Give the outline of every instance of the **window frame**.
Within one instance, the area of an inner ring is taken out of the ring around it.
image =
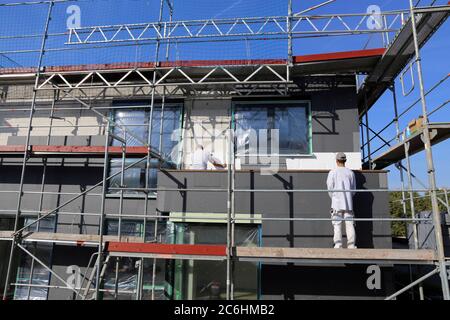
[[[150,101],[114,101],[109,111],[109,117],[110,121],[115,122],[116,120],[116,112],[120,112],[120,110],[132,111],[133,110],[145,112],[148,116],[146,118],[148,121],[146,126],[144,125],[141,127],[146,127],[145,130],[149,132],[151,123],[153,126],[153,121],[150,121],[151,103]],[[185,114],[184,116],[185,107],[184,102],[178,101],[180,102],[166,102],[164,107],[178,108],[180,113],[179,118],[179,129],[181,129],[179,147],[180,148],[179,153],[181,155],[183,150],[182,131],[184,124]],[[145,193],[127,193],[123,192],[123,198],[128,199],[137,199],[146,198]],[[109,198],[117,198],[121,197],[121,193],[112,193],[108,190],[106,197]],[[157,198],[157,192],[148,193],[148,199],[153,200]],[[174,163],[179,170],[182,166],[182,155],[176,164]],[[162,101],[154,102],[154,107],[161,109],[162,107]],[[146,177],[148,180],[151,172],[147,172],[147,168],[144,168]],[[111,158],[108,164],[108,172],[111,172]],[[125,158],[127,159],[135,160],[134,158]],[[111,140],[110,145],[114,144]]]
[[[231,115],[233,132],[236,134],[236,111],[238,104],[243,106],[247,105],[257,107],[264,107],[265,105],[284,104],[288,105],[301,104],[306,104],[307,119],[308,133],[308,141],[309,149],[307,153],[294,153],[282,154],[278,153],[264,154],[255,154],[251,153],[245,154],[236,154],[237,157],[272,157],[276,156],[281,157],[287,157],[308,158],[314,156],[313,141],[312,114],[311,100],[275,100],[259,101],[255,100],[249,101],[241,101],[237,100],[232,102],[232,113]]]

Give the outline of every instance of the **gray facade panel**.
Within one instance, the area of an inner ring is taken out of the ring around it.
[[[324,265],[314,266],[280,263],[261,263],[261,299],[381,299],[393,292],[392,267],[381,267],[381,290],[370,290],[367,286],[367,266]],[[272,193],[238,193],[236,195],[236,213],[261,215],[266,218],[330,218],[330,201],[328,193],[319,192],[297,193],[280,192]],[[262,247],[295,247],[328,248],[332,247],[332,227],[330,221],[319,222],[305,221],[262,221]],[[282,172],[273,176],[263,176],[256,172],[236,172],[236,189],[262,189],[285,190],[299,189],[324,190],[327,172]],[[188,192],[184,194],[177,192],[160,192],[158,196],[158,209],[167,212],[226,213],[227,192]],[[159,183],[161,188],[176,188],[181,185],[190,188],[227,188],[227,172],[173,172],[159,173]],[[357,245],[362,248],[392,248],[390,222],[357,222]],[[356,218],[389,218],[388,195],[385,191],[359,193],[354,199]],[[356,172],[358,189],[380,189],[386,178],[386,172]]]
[[[235,196],[235,207],[236,213],[261,215],[266,218],[330,218],[330,210],[331,200],[326,192],[291,193],[287,192],[263,192],[249,193],[237,192]],[[313,222],[309,221],[268,221],[263,223],[263,240],[264,246],[298,247],[330,247],[332,243],[332,230],[330,221]],[[236,172],[236,189],[311,190],[324,190],[326,185],[327,172],[284,172],[271,176],[264,176],[255,172]],[[158,196],[158,210],[165,212],[218,213],[226,213],[227,192],[188,192],[184,194],[177,192],[161,192]],[[177,188],[181,186],[189,188],[208,188],[227,189],[227,172],[166,172],[159,173],[159,188]],[[382,222],[357,222],[358,246],[368,248],[391,248],[391,234],[390,223]],[[389,214],[387,192],[363,192],[356,195],[354,199],[355,207],[356,218],[387,218]],[[358,189],[380,189],[380,181],[386,173],[357,172],[357,179]]]
[[[359,126],[356,96],[354,88],[342,88],[311,95],[312,121],[313,147],[313,152],[360,152],[360,142],[354,138],[355,134],[359,137]]]

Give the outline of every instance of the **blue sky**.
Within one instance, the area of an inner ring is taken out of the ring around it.
[[[70,3],[60,3],[55,6],[49,33],[66,32],[67,7],[74,4],[80,6],[82,26],[148,22],[157,20],[159,11],[159,0],[83,0]],[[215,18],[286,15],[287,11],[287,0],[174,0],[175,5],[174,20],[185,20]],[[244,58],[286,58],[286,41],[248,41],[250,42],[228,43],[179,44],[172,46],[170,59],[221,59]],[[0,7],[0,18],[3,22],[0,31],[0,51],[39,49],[39,36],[18,40],[1,39],[1,37],[16,35],[38,35],[42,32],[47,10],[46,5],[31,5],[33,6]],[[92,50],[76,50],[48,53],[43,61],[45,65],[118,62],[123,61],[151,61],[155,55],[153,45],[122,48],[108,48]],[[450,62],[448,58],[450,50],[450,23],[447,22],[422,51],[425,74],[425,87],[429,88],[450,72]],[[368,40],[367,36],[308,39],[299,39],[294,42],[294,55],[362,49]],[[311,12],[318,14],[341,13],[364,13],[370,5],[378,5],[383,10],[406,9],[409,5],[409,0],[338,0],[331,4]],[[433,148],[437,174],[438,185],[442,187],[449,185],[450,167],[447,163],[450,154],[448,140]],[[374,130],[381,129],[393,116],[391,93],[386,93],[378,102],[370,113],[370,122]],[[0,67],[15,67],[35,64],[37,57],[36,53],[19,53],[0,57]],[[450,78],[438,91],[428,97],[429,110],[434,108],[449,98]],[[412,157],[412,170],[423,181],[427,184],[426,163],[424,153]],[[417,89],[408,97],[403,97],[398,83],[399,108],[402,110],[418,97],[419,93]],[[324,0],[294,0],[294,11],[299,12]],[[434,122],[449,122],[450,112],[448,106],[430,118]],[[421,115],[421,107],[419,103],[400,123],[403,129],[411,119]],[[52,36],[48,41],[48,48],[64,47],[65,36]],[[400,186],[399,176],[395,168],[390,168],[390,186],[396,188]],[[382,45],[380,36],[373,36],[367,47],[378,47]],[[389,141],[395,134],[394,127],[384,133],[384,137]],[[446,4],[447,0],[438,0],[436,4]],[[428,4],[431,0],[422,0],[420,4]],[[0,4],[11,2],[2,0]],[[165,20],[169,19],[166,10]]]

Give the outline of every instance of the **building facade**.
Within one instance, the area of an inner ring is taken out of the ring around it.
[[[32,232],[77,235],[99,235],[101,222],[99,214],[102,210],[102,186],[97,184],[103,177],[105,160],[102,152],[96,153],[91,148],[108,146],[121,148],[125,139],[127,148],[144,148],[144,152],[112,152],[107,160],[107,176],[114,176],[108,180],[104,208],[103,234],[115,239],[119,232],[124,239],[145,239],[149,242],[173,244],[210,245],[227,243],[227,171],[210,168],[206,171],[190,170],[193,150],[200,144],[226,165],[231,160],[228,139],[230,129],[235,137],[235,188],[251,190],[266,189],[278,191],[265,193],[235,192],[235,240],[237,245],[247,247],[332,248],[332,228],[330,219],[330,200],[326,188],[327,172],[335,166],[335,153],[344,151],[349,158],[348,166],[356,172],[358,189],[385,191],[359,193],[355,196],[356,218],[388,218],[387,171],[362,171],[356,82],[354,74],[314,79],[312,87],[289,97],[277,97],[271,94],[243,98],[223,95],[217,98],[182,96],[151,100],[145,95],[129,93],[127,97],[110,96],[95,101],[89,106],[100,112],[96,115],[75,99],[54,97],[52,92],[43,91],[38,95],[29,144],[31,149],[25,176],[20,215],[21,226],[26,226],[37,218],[94,186],[90,191],[29,228]],[[383,297],[393,290],[391,267],[382,266],[382,285],[378,289],[367,287],[368,265],[349,266],[337,263],[330,264],[240,261],[235,264],[235,299],[374,298]],[[226,287],[226,261],[119,258],[109,257],[105,265],[102,281],[102,299],[224,299]],[[2,130],[0,140],[3,145],[0,182],[3,190],[12,192],[0,194],[2,230],[13,230],[17,201],[16,191],[20,183],[22,160],[17,148],[26,144],[29,103],[32,99],[32,86],[24,80],[22,84],[17,84],[17,75],[12,74],[10,83],[4,80],[2,108],[9,111],[1,113]],[[86,244],[60,241],[55,243],[31,242],[25,246],[75,288],[86,286],[92,273],[97,247]],[[31,257],[23,253],[14,263],[12,299],[76,299],[77,295]],[[357,225],[358,247],[363,248],[387,249],[392,247],[390,222],[359,221]],[[136,163],[145,153],[144,142],[148,140],[165,161],[154,158]],[[204,191],[175,192],[181,186]],[[8,260],[0,261],[3,280]],[[288,190],[317,190],[316,192],[296,193]],[[8,252],[9,244],[2,241],[2,250]],[[308,83],[308,78],[298,77],[295,81]],[[272,132],[276,132],[278,144],[274,144]],[[106,119],[121,126],[107,125]],[[258,134],[268,128],[269,135]],[[81,147],[90,147],[89,151],[81,152]],[[275,167],[277,172],[265,172]]]

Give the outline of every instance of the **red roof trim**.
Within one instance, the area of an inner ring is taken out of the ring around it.
[[[106,251],[111,252],[141,253],[156,254],[179,255],[215,256],[224,257],[226,256],[226,250],[227,250],[225,245],[184,245],[160,244],[138,243],[108,242],[106,247]]]
[[[324,61],[339,60],[353,59],[358,58],[382,56],[387,50],[383,48],[376,49],[372,49],[352,51],[320,54],[307,55],[301,56],[294,56],[294,63],[320,62]]]
[[[230,66],[261,65],[265,64],[274,65],[282,65],[287,63],[287,59],[257,59],[253,60],[199,60],[183,61],[161,62],[158,67],[168,68],[177,67],[196,67],[219,66]],[[382,48],[372,49],[352,51],[317,54],[298,56],[293,57],[295,64],[315,62],[322,62],[326,61],[350,59],[381,56],[385,53],[386,49]],[[142,62],[138,63],[124,63],[102,64],[75,65],[73,66],[51,66],[44,69],[45,72],[67,72],[82,71],[105,70],[118,70],[125,69],[146,68],[150,69],[155,67],[155,64],[151,62]],[[36,73],[36,68],[0,68],[0,74],[13,74]]]

